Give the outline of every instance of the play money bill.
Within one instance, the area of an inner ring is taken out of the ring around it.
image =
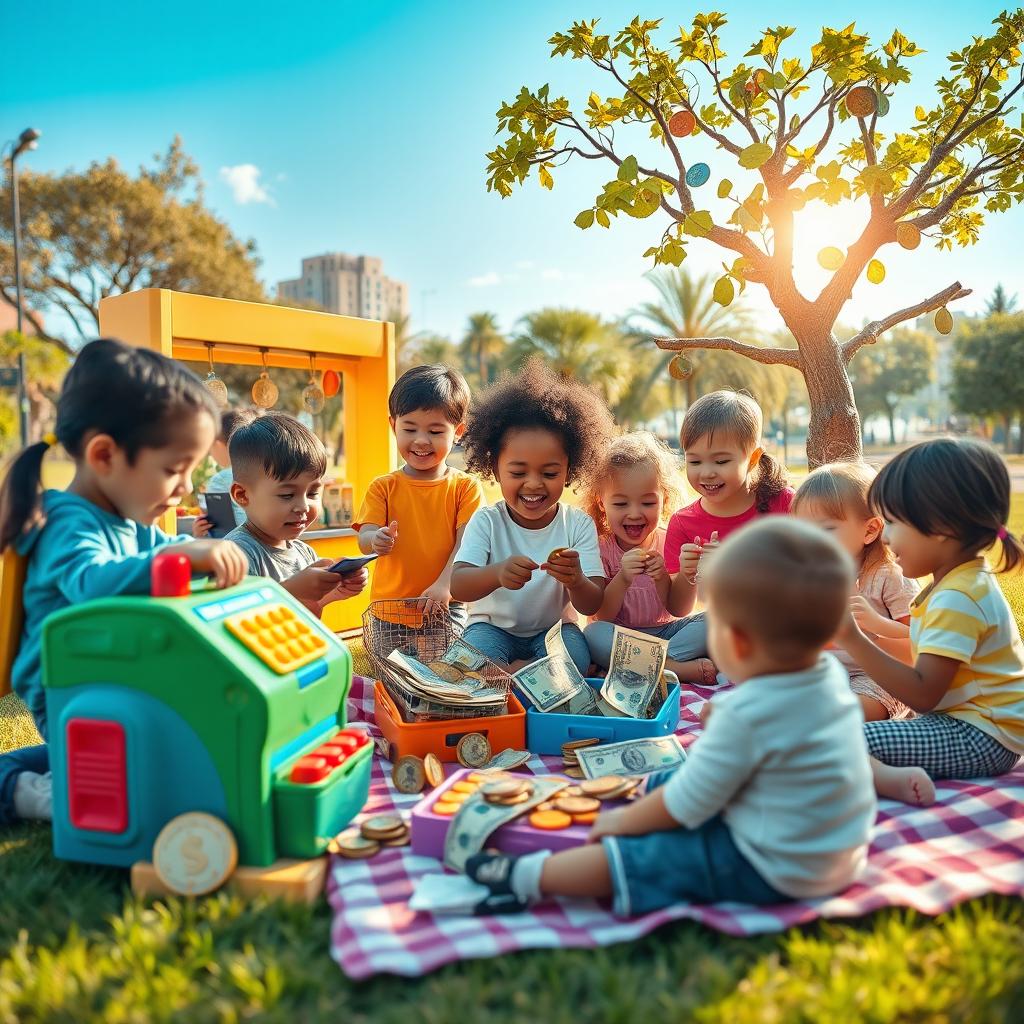
[[[612,653],[608,673],[601,690],[601,695],[606,702],[629,717],[638,718],[643,717],[653,695],[658,688],[667,655],[668,642],[657,637],[616,626],[613,635]]]
[[[653,737],[583,748],[576,751],[580,766],[586,778],[592,779],[610,775],[642,775],[678,767],[685,761],[685,752],[677,736],[672,734],[664,737]]]
[[[481,851],[489,838],[497,829],[549,799],[555,794],[569,785],[568,780],[545,778],[533,778],[533,790],[528,800],[512,805],[503,805],[486,802],[480,793],[474,794],[464,802],[450,824],[445,841],[444,865],[463,873],[469,857]]]

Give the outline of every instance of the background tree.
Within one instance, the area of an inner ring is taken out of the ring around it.
[[[522,317],[520,332],[509,349],[508,364],[513,369],[518,369],[532,356],[539,356],[557,373],[585,381],[599,393],[609,406],[614,407],[627,388],[631,375],[630,369],[623,357],[625,338],[618,325],[604,321],[597,315],[580,310],[547,307]]]
[[[1006,314],[1014,312],[1017,305],[1017,298],[1016,294],[1009,296],[1002,283],[997,283],[991,297],[986,302],[986,315]]]
[[[1015,415],[1019,418],[1018,447],[1024,445],[1024,314],[998,314],[986,318],[964,322],[955,338],[951,400],[958,411],[985,419],[995,419],[1003,426],[1007,451],[1011,449],[1012,422]]]
[[[439,363],[464,369],[461,363],[458,349],[448,337],[435,333],[425,332],[416,335],[414,340],[409,347],[409,366]]]
[[[525,86],[496,112],[501,141],[489,155],[487,186],[506,197],[535,170],[542,187],[554,188],[554,170],[574,157],[613,164],[616,172],[575,220],[579,228],[605,227],[621,214],[642,218],[660,213],[670,221],[647,254],[658,264],[681,265],[692,238],[703,238],[727,251],[732,260],[715,291],[724,306],[750,281],[763,287],[797,342],[796,349],[758,348],[728,336],[666,339],[658,343],[667,350],[726,349],[761,363],[788,365],[804,374],[812,411],[806,451],[810,465],[861,453],[860,426],[846,366],[859,349],[893,327],[969,294],[958,282],[871,323],[842,343],[833,329],[861,274],[877,282],[885,271],[874,255],[893,241],[914,248],[927,230],[941,249],[976,242],[986,212],[1002,211],[1024,198],[1024,132],[1008,123],[1013,100],[1024,86],[1021,68],[1024,10],[998,15],[991,34],[974,36],[963,49],[950,54],[950,72],[936,83],[934,106],[916,108],[913,124],[884,138],[877,128],[897,87],[911,79],[906,61],[922,51],[897,29],[881,48],[853,28],[824,28],[806,59],[782,54],[793,27],[766,28],[737,65],[727,71],[719,32],[727,22],[721,13],[698,14],[665,49],[653,37],[661,22],[637,18],[615,35],[598,34],[596,21],[582,21],[551,37],[552,54],[588,62],[615,84],[611,96],[592,92],[584,105]],[[870,210],[861,234],[846,252],[830,253],[832,276],[816,297],[801,294],[793,275],[794,213],[810,202],[835,203],[866,196]],[[755,171],[759,180],[747,195],[726,178],[716,189],[726,207],[715,216],[693,198],[707,167],[691,166],[685,136],[703,131],[744,170]],[[661,167],[644,155],[651,150],[668,161]],[[824,158],[831,142],[835,156]]]
[[[496,315],[488,312],[478,312],[470,315],[465,333],[459,348],[462,364],[467,375],[483,388],[494,381],[499,373],[508,344],[507,340],[499,329]]]
[[[267,299],[256,275],[258,264],[253,240],[241,241],[204,204],[203,187],[198,168],[176,139],[152,169],[141,167],[134,177],[112,160],[92,164],[85,170],[57,174],[23,171],[19,176],[21,212],[25,222],[21,258],[27,316],[40,338],[65,346],[65,341],[47,332],[41,317],[32,311],[60,310],[67,316],[81,341],[96,335],[99,329],[98,303],[105,297],[150,286],[241,299]],[[9,184],[0,193],[0,296],[14,306]]]
[[[863,418],[881,414],[887,419],[891,444],[896,445],[895,417],[900,401],[916,393],[933,380],[936,349],[934,339],[926,333],[910,329],[892,331],[890,336],[869,349],[863,349],[849,367],[857,406]]]
[[[52,429],[55,421],[55,399],[64,375],[70,364],[70,357],[61,349],[45,341],[12,330],[0,335],[0,365],[8,366],[15,365],[19,353],[23,352],[26,360],[27,392],[30,405],[30,444],[38,441],[43,434]],[[15,391],[0,391],[0,452],[10,452],[20,446],[20,428]]]

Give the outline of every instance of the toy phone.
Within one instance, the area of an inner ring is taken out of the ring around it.
[[[235,511],[229,493],[225,492],[206,492],[206,509],[205,516],[212,522],[213,526],[210,532],[210,536],[216,538],[222,538],[237,526]]]
[[[373,554],[365,556],[344,558],[335,563],[327,568],[327,571],[344,576],[351,574],[376,559],[379,555]]]

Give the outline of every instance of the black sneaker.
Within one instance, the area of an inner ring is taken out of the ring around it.
[[[494,896],[514,896],[510,881],[515,864],[519,858],[494,851],[486,851],[467,858],[465,874],[472,880],[488,887]]]
[[[512,893],[504,894],[491,893],[477,904],[472,912],[476,916],[485,916],[523,912],[528,909],[526,904],[521,902]]]

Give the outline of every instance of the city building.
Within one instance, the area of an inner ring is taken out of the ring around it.
[[[382,259],[368,256],[352,256],[342,253],[330,253],[302,259],[302,277],[279,282],[277,288],[279,298],[314,304],[329,312],[377,320],[400,319],[408,314],[408,290],[406,284],[387,277],[382,271]]]

